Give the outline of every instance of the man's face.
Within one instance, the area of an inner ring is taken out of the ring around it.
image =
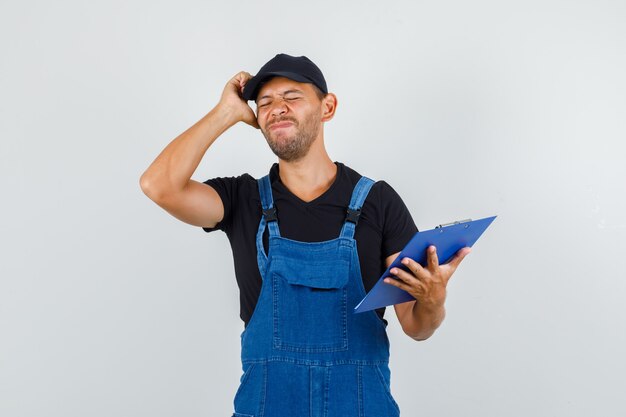
[[[321,103],[310,83],[301,83],[282,77],[274,77],[261,86],[256,100],[257,108],[257,122],[272,151],[281,159],[289,162],[299,160],[307,154],[312,144],[318,136],[321,128]]]

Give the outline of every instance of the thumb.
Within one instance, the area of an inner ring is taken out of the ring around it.
[[[471,252],[471,248],[469,247],[465,247],[457,251],[457,252],[453,258],[449,263],[450,266],[455,270],[464,258]]]
[[[257,129],[260,129],[256,116],[254,112],[247,103],[245,105],[247,108],[244,115],[243,121],[248,124]]]

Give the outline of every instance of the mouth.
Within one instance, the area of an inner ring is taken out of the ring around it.
[[[269,129],[271,130],[276,129],[285,128],[290,126],[294,124],[291,122],[278,122],[280,123],[275,123],[271,125],[270,125]]]

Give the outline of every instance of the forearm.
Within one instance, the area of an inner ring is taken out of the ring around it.
[[[208,149],[217,138],[235,123],[228,110],[220,106],[216,106],[201,119],[167,145],[165,149],[161,152],[144,173],[141,178],[141,184],[143,189],[151,194],[156,198],[161,195],[182,190],[187,184]]]
[[[413,301],[411,307],[406,310],[404,319],[402,321],[402,326],[405,333],[416,340],[424,340],[430,337],[440,325],[443,321],[445,317],[445,307],[443,303],[432,305],[428,305]]]

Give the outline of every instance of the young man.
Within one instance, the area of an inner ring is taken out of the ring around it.
[[[239,72],[228,82],[216,107],[167,146],[141,177],[141,188],[147,196],[178,219],[209,231],[220,229],[228,235],[233,250],[236,278],[240,289],[241,317],[246,326],[241,338],[243,375],[234,402],[236,416],[363,416],[382,417],[399,415],[399,409],[390,393],[389,348],[383,309],[357,314],[351,312],[417,230],[408,210],[395,191],[383,181],[375,182],[329,157],[324,146],[324,124],[334,118],[338,98],[329,92],[321,70],[307,58],[278,54],[263,66],[253,78],[248,72]],[[404,260],[411,272],[391,271],[399,279],[387,282],[408,291],[418,300],[393,306],[405,333],[417,341],[430,337],[443,320],[447,281],[470,249],[462,249],[450,263],[439,265],[434,246],[430,248],[426,268],[409,259]],[[241,121],[260,129],[279,162],[271,167],[269,174],[257,180],[247,174],[236,177],[216,177],[200,183],[190,179],[207,149],[228,128]],[[256,100],[257,114],[247,105],[247,100]]]

